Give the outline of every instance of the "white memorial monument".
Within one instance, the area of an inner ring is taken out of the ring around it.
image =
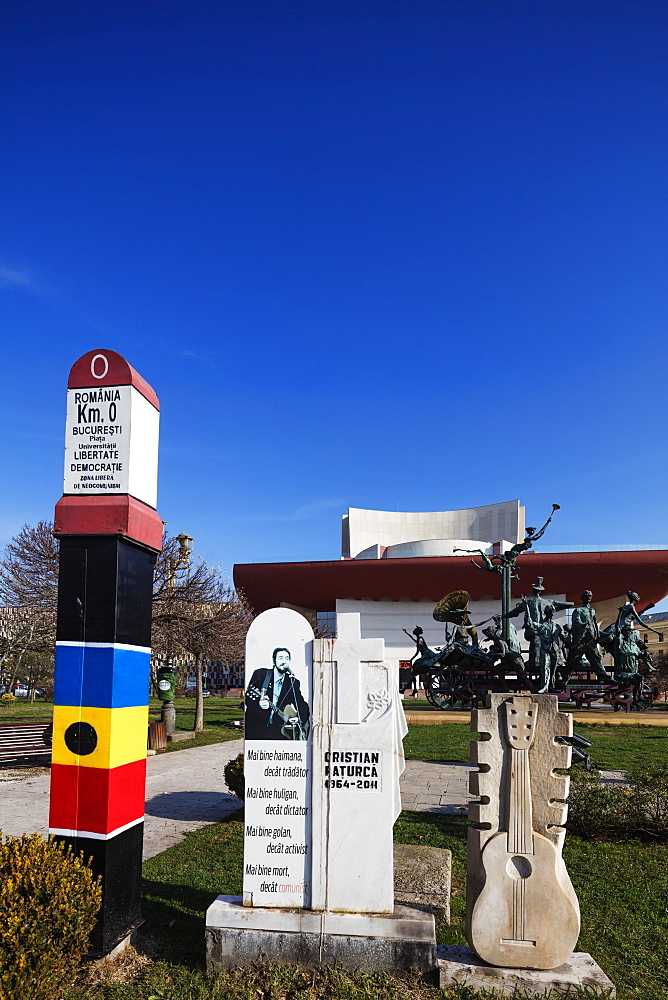
[[[301,614],[278,608],[269,610],[254,620],[249,630],[246,645],[246,716],[244,753],[245,799],[245,833],[243,903],[249,907],[304,907],[310,905],[311,837],[311,682],[314,632]]]
[[[243,897],[219,896],[206,913],[207,967],[230,967],[259,959],[310,966],[333,963],[350,970],[383,971],[436,968],[434,917],[423,910],[394,905],[392,827],[401,810],[399,780],[404,768],[402,741],[408,729],[392,668],[385,664],[383,639],[361,639],[358,613],[337,616],[337,639],[315,640],[306,618],[291,609],[275,608],[261,614],[248,631],[246,664],[245,781],[246,789]]]

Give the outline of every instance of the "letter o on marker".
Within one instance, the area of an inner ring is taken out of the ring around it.
[[[96,354],[91,361],[90,368],[92,376],[97,379],[102,379],[107,375],[109,367],[107,358],[101,354]],[[98,374],[95,369],[97,360],[101,360],[104,364],[104,368],[102,372]]]

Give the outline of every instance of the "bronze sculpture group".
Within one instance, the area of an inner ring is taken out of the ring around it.
[[[434,617],[455,626],[446,633],[445,645],[434,650],[428,646],[420,626],[408,634],[417,646],[411,662],[413,676],[432,677],[449,669],[451,676],[444,678],[445,689],[453,687],[446,682],[453,681],[461,694],[466,687],[473,693],[470,675],[466,685],[463,674],[472,675],[476,668],[488,672],[497,690],[527,690],[533,693],[559,692],[565,690],[572,676],[583,671],[594,674],[599,684],[615,688],[633,688],[633,703],[638,702],[643,684],[643,666],[646,672],[652,671],[652,661],[646,645],[632,623],[639,623],[643,629],[655,631],[641,619],[634,606],[640,597],[629,590],[626,603],[620,607],[616,621],[603,631],[599,628],[592,602],[592,591],[582,591],[580,606],[573,609],[571,625],[562,625],[553,620],[555,611],[572,608],[574,604],[542,598],[543,581],[540,576],[532,586],[532,595],[524,596],[511,611],[493,617],[494,624],[481,630],[489,644],[486,648],[479,645],[475,626],[471,624],[466,605],[443,610],[443,601],[435,608]],[[508,641],[503,636],[504,619],[523,616],[524,637],[529,647],[524,657],[517,634],[511,622]],[[612,655],[614,664],[612,674],[605,670],[601,650]],[[454,596],[467,601],[469,595],[457,591]]]
[[[476,627],[471,623],[467,609],[469,595],[464,591],[456,591],[442,599],[435,607],[432,617],[453,627],[446,627],[445,645],[436,649],[428,647],[421,627],[405,633],[417,644],[411,663],[413,676],[427,678],[427,693],[434,692],[436,703],[473,705],[479,696],[476,675],[484,672],[496,690],[507,691],[512,688],[537,693],[564,691],[575,674],[595,674],[597,684],[621,702],[620,692],[628,692],[633,707],[640,707],[641,696],[648,700],[643,674],[652,670],[651,655],[634,626],[639,625],[645,630],[656,631],[642,621],[636,606],[640,595],[629,590],[614,623],[601,631],[592,602],[591,590],[583,590],[578,608],[569,602],[545,598],[542,576],[531,586],[532,593],[523,597],[511,608],[511,579],[517,579],[517,558],[542,536],[559,506],[553,503],[551,515],[541,529],[528,528],[524,540],[503,553],[489,555],[479,550],[459,550],[481,555],[483,565],[471,560],[479,568],[500,575],[502,580],[502,610],[482,632],[489,644],[485,649],[479,645]],[[520,617],[528,651],[525,658],[512,619]],[[555,612],[573,608],[570,626],[554,621]],[[611,655],[614,663],[612,674],[604,667],[601,650]]]

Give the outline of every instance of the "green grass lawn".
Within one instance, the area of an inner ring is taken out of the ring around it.
[[[183,749],[214,744],[243,737],[243,731],[226,728],[225,723],[243,719],[243,710],[240,699],[209,698],[204,700],[204,730],[196,734],[195,739],[184,743],[168,743],[167,751],[172,752]],[[180,698],[175,701],[177,730],[192,731],[194,722],[195,698]],[[149,713],[149,721],[159,721],[161,712],[161,703],[156,699],[151,699]]]
[[[668,727],[652,727],[641,724],[628,726],[587,723],[575,725],[575,730],[593,740],[592,757],[599,767],[613,769],[621,769],[651,761],[668,762]],[[411,725],[404,741],[404,748],[407,759],[469,761],[469,743],[474,737],[467,723],[450,723],[445,725]],[[169,743],[168,752],[240,738],[240,732],[225,727],[224,723],[244,718],[240,699],[209,698],[204,701],[204,731],[198,734],[195,739],[184,744]],[[48,724],[51,720],[53,705],[42,702],[27,706],[18,702],[9,708],[0,708],[0,726],[4,722],[31,722]],[[176,699],[176,729],[181,730],[192,730],[194,721],[195,699],[191,698]],[[161,704],[157,699],[151,699],[149,713],[150,721],[159,720]]]
[[[668,763],[668,727],[632,726],[593,724],[575,724],[575,731],[592,740],[591,756],[599,767],[606,769],[624,769],[651,761]],[[469,761],[469,742],[475,738],[467,724],[452,723],[445,725],[411,725],[404,741],[404,749],[407,759],[426,760]]]
[[[83,984],[66,994],[66,1000],[191,1000],[240,997],[249,1000],[314,1000],[318,998],[405,998],[409,995],[427,1000],[473,997],[462,990],[442,991],[416,981],[409,987],[387,977],[324,972],[315,975],[260,967],[225,973],[207,980],[203,974],[204,913],[216,895],[242,893],[243,824],[237,813],[220,824],[211,825],[189,835],[186,840],[145,863],[143,913],[147,921],[141,934],[163,958],[148,969],[145,980],[134,984]],[[616,985],[618,1000],[668,1000],[668,846],[661,844],[592,842],[569,835],[564,854],[582,909],[582,931],[576,950],[590,952]],[[395,841],[448,848],[453,854],[452,924],[437,922],[437,940],[444,944],[465,944],[464,926],[466,879],[466,819],[444,815],[404,812],[395,826]]]
[[[563,854],[581,907],[582,929],[576,950],[589,952],[617,986],[617,1000],[668,1000],[668,846],[664,844],[644,844],[636,841],[616,844],[587,840],[568,835]],[[453,856],[452,924],[437,926],[437,939],[443,944],[465,944],[466,854],[466,819],[435,814],[404,812],[395,826],[395,841],[449,848]]]
[[[48,725],[52,720],[53,707],[51,703],[40,700],[31,705],[18,698],[14,703],[7,706],[0,704],[0,726],[4,724],[28,723]]]
[[[168,752],[241,738],[242,732],[226,728],[225,723],[244,718],[240,699],[209,698],[204,700],[204,730],[196,735],[195,740],[184,743],[168,743]],[[53,704],[37,701],[33,705],[25,704],[18,700],[12,706],[0,708],[0,727],[4,723],[31,723],[48,725],[52,720]],[[195,698],[180,698],[175,701],[177,730],[192,730],[194,722]],[[161,712],[161,702],[157,699],[151,699],[149,707],[149,721],[159,721]]]
[[[464,723],[450,723],[442,725],[409,725],[408,733],[403,742],[404,752],[407,759],[418,760],[427,760],[470,761],[470,743],[474,736],[471,732],[469,725]]]

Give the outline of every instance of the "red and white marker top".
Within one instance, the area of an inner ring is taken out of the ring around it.
[[[91,350],[76,361],[69,372],[68,389],[101,386],[118,386],[131,385],[159,410],[160,406],[157,394],[141,375],[117,352],[106,350]]]
[[[55,531],[59,534],[105,534],[119,532],[157,549],[160,545],[162,523],[156,513],[159,421],[159,400],[153,389],[117,352],[101,349],[87,352],[72,367],[68,383],[66,438],[63,497],[57,506]]]

